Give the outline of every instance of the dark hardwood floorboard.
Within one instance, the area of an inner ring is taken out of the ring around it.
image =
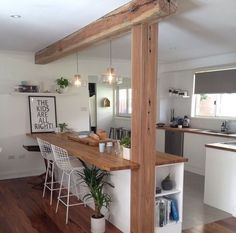
[[[42,191],[33,189],[31,185],[27,182],[33,181],[38,178],[34,177],[27,178],[8,180],[0,181],[0,233],[90,233],[90,217],[93,212],[89,207],[80,206],[70,207],[69,214],[69,222],[67,226],[65,223],[65,206],[59,204],[59,209],[57,214],[55,213],[56,205],[56,200],[57,194],[54,195],[53,204],[51,207],[49,204],[49,191],[43,200],[42,195]],[[106,233],[122,233],[118,229],[108,222],[106,224]]]
[[[201,226],[194,227],[190,229],[182,231],[184,232],[182,233],[236,233],[236,218],[232,218],[234,217],[218,221]]]

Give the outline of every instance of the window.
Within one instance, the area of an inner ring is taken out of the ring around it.
[[[219,117],[219,118],[232,117],[236,118],[236,110],[235,106],[236,100],[236,68],[232,69],[216,70],[200,72],[195,73],[194,82],[193,114],[194,116],[205,117],[210,117],[214,118]]]
[[[196,94],[195,97],[195,116],[198,117],[236,117],[236,106],[235,108],[236,102],[236,93],[229,93],[231,94],[226,93],[220,94]]]
[[[117,116],[126,117],[130,117],[132,112],[132,89],[130,88],[125,88],[121,87],[116,89],[116,101],[117,99],[116,106],[116,114]]]

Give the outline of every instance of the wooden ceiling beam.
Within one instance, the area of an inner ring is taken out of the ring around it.
[[[176,0],[136,0],[129,3],[115,10],[83,28],[60,40],[39,51],[35,55],[35,64],[46,64],[68,55],[82,50],[94,44],[129,31],[133,25],[146,22],[154,21],[158,21],[165,17],[169,16],[176,12],[177,8]]]

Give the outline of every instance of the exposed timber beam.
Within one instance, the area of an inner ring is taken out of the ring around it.
[[[177,8],[176,0],[136,0],[129,3],[115,10],[83,28],[60,40],[39,51],[35,55],[35,64],[46,64],[68,55],[82,50],[90,46],[107,39],[124,33],[129,31],[133,25],[148,22],[154,21],[158,21],[165,17],[171,15],[176,12]]]
[[[154,233],[154,209],[155,165],[155,160],[156,152],[155,145],[156,131],[155,127],[156,119],[156,104],[157,82],[157,38],[158,27],[157,23],[149,24],[142,24],[133,26],[132,31],[132,110],[132,160],[140,164],[140,169],[131,171],[131,233]]]

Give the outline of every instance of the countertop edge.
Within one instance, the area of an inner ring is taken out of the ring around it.
[[[204,131],[200,129],[190,128],[180,128],[164,127],[156,127],[156,129],[165,130],[181,132],[186,133],[198,134],[212,136],[220,137],[231,138],[235,138],[236,140],[236,134],[231,134],[233,135],[227,134],[223,134],[211,132],[208,132],[204,130]]]

